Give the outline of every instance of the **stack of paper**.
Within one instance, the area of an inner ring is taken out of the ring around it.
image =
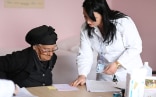
[[[121,91],[119,88],[123,88],[125,87],[125,86],[123,82],[123,86],[120,87],[120,86],[113,82],[107,81],[101,81],[91,80],[87,80],[86,83],[87,91],[92,92],[108,92]],[[117,88],[115,87],[119,87]]]

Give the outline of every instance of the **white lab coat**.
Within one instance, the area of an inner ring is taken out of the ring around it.
[[[15,92],[15,83],[14,85],[13,81],[9,80],[0,79],[0,97],[13,97],[13,93]]]
[[[122,64],[123,68],[118,69],[116,73],[118,80],[123,81],[125,81],[127,72],[131,72],[134,68],[138,68],[142,67],[143,64],[141,59],[140,54],[142,51],[142,41],[139,34],[137,29],[136,26],[131,18],[127,16],[127,18],[121,18],[116,21],[117,23],[117,27],[116,37],[113,42],[112,44],[108,45],[105,43],[102,44],[103,48],[102,49],[104,53],[105,63],[106,64],[116,61],[117,61]],[[80,42],[79,53],[77,57],[77,59],[78,71],[79,75],[84,75],[87,77],[91,69],[93,62],[93,51],[95,51],[99,53],[101,52],[101,44],[100,40],[102,41],[103,39],[99,30],[98,27],[93,27],[96,29],[94,29],[92,34],[93,36],[93,38],[89,38],[88,35],[87,31],[85,28],[86,24],[84,23],[82,26],[81,31]],[[102,74],[103,77],[101,78],[103,79],[107,76],[111,79],[105,79],[108,80],[112,80],[112,75],[110,75]]]

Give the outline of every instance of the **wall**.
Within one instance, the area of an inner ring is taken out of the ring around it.
[[[84,20],[83,18],[82,9],[82,4],[83,0],[44,0],[45,2],[44,8],[8,8],[4,7],[4,0],[0,0],[0,10],[1,14],[0,23],[0,48],[20,48],[27,47],[28,45],[25,41],[25,36],[28,31],[33,28],[44,24],[49,25],[50,25],[55,28],[59,38],[58,41],[60,41],[69,37],[75,36],[78,34],[79,34],[80,27]],[[110,4],[111,2],[111,0],[107,0],[109,1]]]
[[[116,9],[121,11],[127,14],[132,17],[132,18],[135,22],[141,36],[143,43],[143,48],[142,57],[143,61],[148,61],[150,66],[155,70],[156,70],[156,38],[155,39],[156,32],[155,28],[156,18],[156,10],[155,12],[156,6],[156,0],[113,0],[112,3],[113,9]]]
[[[5,8],[4,5],[4,0],[0,0],[0,12],[1,16],[0,21],[0,48],[8,48],[25,47],[29,45],[25,42],[25,36],[28,31],[33,28],[44,24],[49,25],[50,25],[55,28],[59,38],[59,41],[66,38],[70,37],[76,34],[79,34],[79,30],[83,20],[82,11],[81,4],[82,6],[82,0],[43,0],[45,1],[45,5],[44,8]]]
[[[56,30],[57,33],[59,37],[59,41],[63,40],[76,35],[79,34],[80,27],[83,21],[84,21],[82,11],[82,4],[83,0],[45,0],[45,7],[40,9],[32,8],[5,8],[4,5],[4,0],[0,0],[0,51],[1,49],[12,48],[24,48],[28,46],[28,45],[25,41],[25,35],[28,31],[34,27],[45,24],[53,26]],[[155,8],[156,9],[155,3],[156,5],[156,0],[107,0],[112,9],[117,9],[124,12],[133,18],[140,33],[141,37],[143,41],[143,50],[142,55],[143,61],[148,61],[152,68],[156,70],[156,64],[155,66],[156,60],[156,44],[154,43],[156,40],[155,35],[155,26],[156,18],[155,20],[156,14]]]

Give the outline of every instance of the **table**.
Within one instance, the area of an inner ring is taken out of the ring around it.
[[[39,87],[33,87],[27,88],[28,91],[32,93],[32,94],[37,96],[40,97],[113,97],[113,93],[111,92],[95,92],[97,93],[93,92],[88,92],[87,93],[86,88],[85,86],[81,86],[77,87],[80,89],[77,91],[59,91],[50,89],[49,90],[47,86],[43,86]]]

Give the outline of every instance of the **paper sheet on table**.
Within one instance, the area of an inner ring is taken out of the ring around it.
[[[117,84],[114,84],[114,88],[115,87],[122,89],[126,89],[126,82],[117,82]]]
[[[117,86],[114,82],[106,81],[101,81],[91,80],[87,80],[86,83],[87,91],[92,92],[109,92],[120,91],[122,90],[116,88],[114,87],[119,87],[120,89],[120,86]]]
[[[53,84],[54,87],[59,91],[75,91],[80,90],[76,87],[73,87],[68,84]]]
[[[19,91],[17,95],[15,96],[12,97],[39,97],[32,94],[25,88],[19,88]]]

